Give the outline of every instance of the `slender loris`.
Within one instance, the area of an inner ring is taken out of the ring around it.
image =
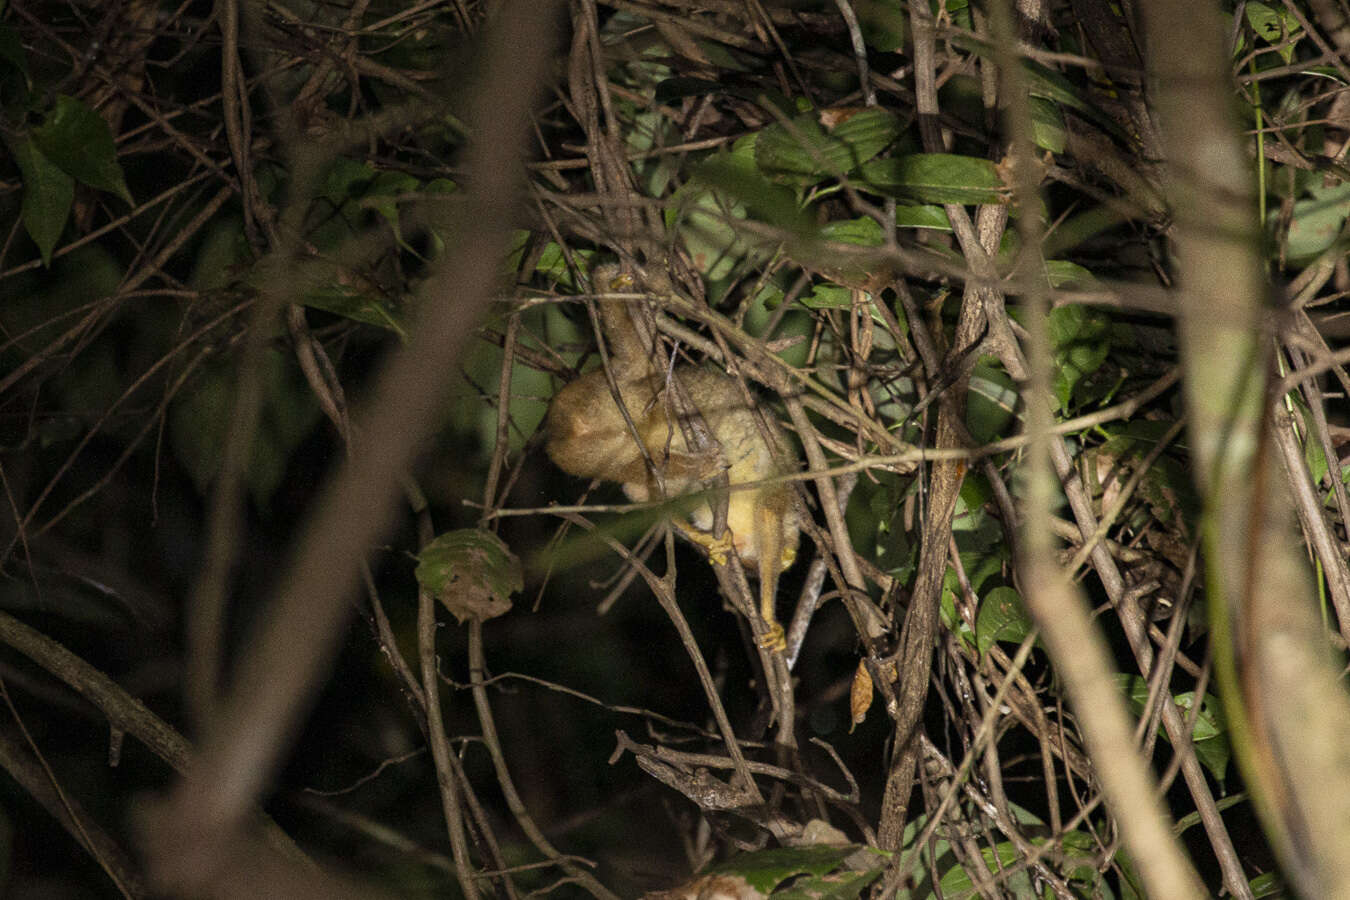
[[[684,536],[707,549],[714,564],[724,564],[728,548],[757,573],[760,585],[760,614],[768,628],[760,643],[771,650],[785,648],[784,632],[775,615],[777,576],[795,560],[799,524],[789,488],[785,483],[759,484],[790,470],[783,458],[788,444],[778,426],[766,419],[775,447],[769,445],[735,378],[694,366],[679,366],[671,372],[657,362],[650,340],[643,338],[634,322],[632,302],[600,302],[601,322],[609,346],[610,367],[633,427],[624,419],[603,370],[592,371],[566,385],[552,400],[548,413],[548,454],[560,468],[576,476],[619,482],[628,498],[641,502],[661,498],[659,483],[663,480],[666,498],[701,491],[725,469],[729,485],[725,533],[715,536],[715,516],[710,502],[699,503],[686,518],[673,521]],[[692,422],[681,422],[669,386],[673,377],[699,413],[716,443],[702,452],[691,443]],[[615,266],[597,267],[592,280],[600,291],[633,291],[635,283]]]

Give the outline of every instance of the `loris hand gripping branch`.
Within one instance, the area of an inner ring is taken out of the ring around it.
[[[641,502],[660,498],[663,481],[666,499],[706,489],[725,469],[729,484],[724,534],[713,534],[715,516],[710,501],[700,502],[686,518],[673,520],[682,535],[707,549],[714,564],[724,564],[729,549],[757,573],[760,585],[760,614],[768,628],[759,641],[770,650],[785,648],[784,632],[774,613],[777,576],[795,560],[799,523],[788,485],[762,482],[792,470],[785,462],[788,442],[771,417],[763,417],[772,447],[734,378],[695,366],[680,366],[671,371],[659,363],[649,338],[644,339],[634,323],[632,302],[602,301],[598,304],[609,351],[609,364],[632,427],[621,412],[603,370],[595,370],[566,385],[552,400],[547,417],[548,454],[561,469],[579,477],[619,482],[628,498]],[[681,416],[675,411],[684,407],[671,392],[670,378],[674,378],[715,439],[699,450],[692,415]],[[633,281],[613,267],[600,267],[592,278],[599,291],[633,292]]]

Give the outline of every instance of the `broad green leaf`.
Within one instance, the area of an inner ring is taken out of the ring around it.
[[[710,868],[710,872],[742,876],[753,888],[767,894],[787,879],[801,875],[823,876],[837,869],[845,860],[859,849],[856,845],[814,845],[802,847],[781,848],[738,854],[725,862]]]
[[[1287,64],[1292,62],[1297,40],[1288,40],[1292,37],[1300,36],[1301,27],[1296,17],[1284,8],[1276,9],[1257,0],[1250,0],[1244,7],[1245,16],[1253,31],[1268,44],[1282,44],[1279,52],[1283,60]]]
[[[363,291],[358,286],[336,283],[308,291],[304,296],[303,305],[322,310],[356,322],[371,325],[394,332],[401,339],[407,340],[407,331],[403,317],[376,293]]]
[[[718,281],[729,276],[738,264],[749,258],[761,258],[768,253],[742,234],[732,223],[746,217],[746,207],[740,202],[724,203],[713,189],[691,181],[675,192],[673,205],[667,212],[667,227],[678,231],[694,266],[710,281]]]
[[[535,266],[535,271],[549,281],[569,290],[578,290],[579,286],[575,282],[571,271],[567,265],[567,260],[558,244],[551,241],[544,247]],[[595,251],[588,249],[574,249],[571,256],[584,270],[589,268],[589,264],[595,255]]]
[[[839,111],[798,115],[791,120],[790,128],[779,122],[768,126],[758,133],[755,145],[755,162],[764,174],[781,181],[811,184],[852,171],[875,156],[900,136],[900,122],[895,113],[873,106],[851,114],[827,130],[819,121],[827,114],[840,115]]]
[[[1054,353],[1054,392],[1062,410],[1067,411],[1070,407],[1074,388],[1083,377],[1094,372],[1105,362],[1110,350],[1110,320],[1103,314],[1080,305],[1067,305],[1052,310],[1048,317],[1048,328]]]
[[[46,156],[68,174],[90,187],[114,193],[130,205],[133,201],[117,158],[113,136],[105,120],[80,100],[66,95],[58,95],[52,109],[46,115],[42,124],[32,130],[33,140]]]
[[[399,207],[400,201],[406,200],[420,188],[421,184],[415,177],[403,172],[388,170],[379,173],[371,183],[361,201],[361,206],[373,209],[388,222],[399,245],[411,251],[402,234]]]
[[[1016,589],[1006,586],[992,588],[982,599],[977,613],[975,629],[977,649],[982,656],[997,642],[1020,644],[1030,632],[1033,626]]]
[[[694,168],[693,176],[699,181],[717,189],[733,201],[743,204],[751,216],[767,223],[797,234],[805,234],[810,227],[810,221],[798,203],[793,191],[768,179],[756,166],[750,153],[743,152],[734,154],[725,153],[715,154]]]
[[[960,865],[953,867],[943,874],[940,881],[942,896],[948,900],[966,900],[980,896],[971,877]],[[1018,848],[1009,841],[997,843],[993,848],[986,846],[981,848],[981,853],[988,869],[995,872],[1013,867],[1020,855]],[[1000,883],[1009,896],[1026,897],[1038,897],[1025,868],[1014,872]]]
[[[810,294],[801,298],[801,303],[805,306],[812,309],[848,309],[852,307],[852,291],[848,288],[833,284],[826,283],[814,285]]]
[[[1115,120],[1083,96],[1074,84],[1057,71],[1033,60],[1023,60],[1022,64],[1029,82],[1028,91],[1031,97],[1044,99],[1074,110],[1118,139],[1130,143],[1129,137]]]
[[[1046,260],[1042,266],[1050,286],[1055,289],[1076,288],[1085,290],[1099,288],[1100,284],[1088,269],[1078,264],[1065,260]]]
[[[52,252],[68,219],[74,196],[74,179],[43,154],[30,138],[18,136],[5,140],[21,172],[24,188],[21,215],[25,229],[38,247],[45,266],[51,266]]]
[[[862,166],[859,179],[866,188],[884,195],[936,204],[975,204],[1003,202],[1007,199],[1004,186],[995,166],[991,161],[974,157],[940,153],[936,154],[917,154],[873,160]]]
[[[951,225],[944,210],[941,206],[929,205],[897,205],[895,213],[897,227],[906,228],[927,229],[945,231],[951,231]]]
[[[1206,694],[1202,700],[1200,711],[1196,717],[1192,734],[1193,745],[1199,759],[1217,780],[1224,780],[1232,749],[1228,741],[1226,721],[1218,698],[1211,694]],[[1119,673],[1116,677],[1118,685],[1125,694],[1136,717],[1142,715],[1148,696],[1148,681],[1141,676]],[[1195,700],[1195,692],[1184,692],[1173,696],[1172,701],[1177,705],[1184,716],[1189,717]],[[1170,738],[1160,724],[1159,735],[1170,742]]]
[[[1031,118],[1033,140],[1036,146],[1054,153],[1062,153],[1066,147],[1067,135],[1063,116],[1059,108],[1055,103],[1040,97],[1032,96],[1029,103]]]
[[[419,552],[416,575],[419,585],[446,606],[460,622],[475,619],[482,621],[504,614],[512,607],[511,596],[523,588],[522,565],[496,534],[478,529],[462,529],[441,534]]]
[[[852,219],[831,221],[820,227],[820,235],[823,240],[866,247],[877,247],[883,245],[884,237],[880,224],[868,215]]]
[[[1249,883],[1254,897],[1258,900],[1265,898],[1286,898],[1291,896],[1286,886],[1278,872],[1267,872],[1252,878]]]
[[[1309,185],[1310,198],[1299,200],[1294,204],[1283,251],[1284,257],[1292,261],[1305,260],[1318,255],[1330,247],[1339,236],[1350,209],[1350,182],[1343,182],[1325,187],[1320,178]],[[1277,208],[1268,215],[1268,227],[1273,230],[1280,221],[1282,214]],[[1272,248],[1272,253],[1279,252],[1279,248]]]
[[[335,206],[340,206],[348,200],[362,195],[368,186],[376,177],[376,170],[366,162],[354,160],[343,156],[338,156],[329,164],[319,189],[319,195],[327,199]]]
[[[967,404],[967,425],[973,438],[980,443],[987,443],[1004,436],[1014,422],[1020,398],[1013,380],[996,364],[982,360],[973,368],[969,381],[969,394]]]
[[[865,896],[865,891],[885,869],[880,864],[875,868],[858,871],[845,870],[821,875],[810,875],[797,879],[786,889],[775,892],[772,896],[773,900],[857,900]]]
[[[855,0],[854,6],[860,25],[865,44],[873,49],[883,53],[895,52],[904,46],[908,38],[909,28],[908,13],[902,0]]]

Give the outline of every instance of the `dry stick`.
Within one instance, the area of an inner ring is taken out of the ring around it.
[[[900,849],[920,744],[915,738],[930,677],[941,583],[945,566],[951,519],[965,468],[964,464],[944,461],[932,465],[929,514],[921,541],[918,572],[896,659],[904,674],[899,705],[893,714],[896,722],[895,744],[883,796],[878,841],[882,849]],[[996,249],[1007,214],[1006,208],[982,207],[979,212],[980,234],[974,236],[964,207],[949,204],[945,210],[954,228],[964,223],[965,233],[958,232],[968,265],[977,280],[967,280],[953,343],[945,364],[952,367],[978,342],[984,321],[983,308],[997,281],[985,279],[993,272],[987,255]],[[933,20],[924,0],[910,0],[909,9],[914,45],[916,110],[925,151],[938,153],[945,149],[938,126]],[[956,402],[940,404],[935,442],[938,450],[961,445],[960,404],[965,380],[959,378],[954,386]],[[886,876],[889,885],[902,875],[897,861]]]
[[[536,848],[597,897],[614,897],[594,877],[557,851],[539,829],[519,796],[507,765],[486,691],[484,679],[486,670],[481,621],[475,618],[469,623],[468,642],[470,676],[474,701],[484,741],[506,801],[521,828]],[[504,341],[498,388],[498,415],[495,446],[484,490],[484,514],[480,519],[480,527],[484,527],[495,507],[495,497],[500,474],[509,445],[510,403],[510,388],[520,316],[514,313],[509,318]],[[509,878],[505,878],[507,890],[514,894],[514,886]]]
[[[1277,442],[1285,459],[1285,465],[1297,503],[1296,507],[1303,529],[1321,562],[1342,638],[1350,643],[1350,567],[1327,521],[1321,497],[1301,452],[1297,455],[1297,463],[1288,453],[1287,441],[1293,440],[1295,449],[1300,447],[1292,430],[1294,424],[1292,414],[1280,410],[1276,415]],[[1323,451],[1333,492],[1344,524],[1350,527],[1350,499],[1347,495],[1338,455],[1332,444],[1321,390],[1310,380],[1303,385],[1304,396],[1312,416],[1312,424],[1306,426],[1305,441],[1316,440]],[[1301,353],[1290,352],[1291,361],[1303,358]]]
[[[240,28],[239,0],[221,0],[218,6],[218,25],[222,38],[221,58],[222,110],[227,140],[239,182],[245,232],[255,248],[260,246],[258,196],[254,180],[251,156],[251,130],[253,123],[247,83],[240,54],[239,32]]]
[[[1324,568],[1342,636],[1350,642],[1350,611],[1344,604],[1349,586],[1344,580],[1345,567],[1343,551],[1324,514],[1321,495],[1316,489],[1300,445],[1293,432],[1293,420],[1290,414],[1282,409],[1274,414],[1273,434],[1294,500],[1294,506],[1306,538],[1318,557],[1329,561]]]
[[[1175,704],[1168,702],[1161,707],[1163,724],[1174,750],[1182,759],[1182,772],[1224,876],[1224,885],[1238,900],[1252,900],[1251,888],[1243,874],[1243,868],[1210,790],[1203,766],[1194,753],[1183,714]],[[1099,543],[1089,557],[1118,616],[1140,672],[1149,676],[1154,664],[1153,648],[1148,636],[1148,622],[1136,599],[1130,595],[1109,548]],[[1063,441],[1051,441],[1050,452],[1054,468],[1079,528],[1082,541],[1089,541],[1096,530],[1096,516]],[[1011,374],[1021,362],[1019,357],[1002,359]]]
[[[996,741],[987,741],[982,754],[988,795],[993,802],[992,818],[996,827],[1014,844],[1018,852],[1017,865],[1034,866],[1039,874],[1062,900],[1072,900],[1075,896],[1068,888],[1060,874],[1051,870],[1040,861],[1040,857],[1034,854],[1036,847],[1032,845],[1018,825],[1020,820],[1012,811],[1005,792],[1002,774],[1002,764],[998,757]],[[978,690],[971,691],[985,706],[985,712],[998,714],[999,708],[990,703],[987,685],[976,672],[971,678]],[[968,781],[964,787],[968,791],[973,791],[974,787]],[[1001,872],[1006,879],[1010,873],[1006,868]]]
[[[793,668],[804,643],[811,620],[818,609],[828,567],[822,555],[812,561],[786,637],[787,647],[784,654],[788,670]],[[836,486],[836,500],[841,513],[846,511],[849,499],[858,479],[854,472],[840,477]]]
[[[497,506],[496,500],[497,486],[509,446],[509,436],[512,374],[514,370],[514,358],[520,324],[519,314],[511,314],[508,319],[506,332],[503,343],[503,356],[500,369],[498,389],[498,404],[495,443],[484,488],[483,505],[484,514],[480,518],[480,527],[485,527],[490,514]]]
[[[982,749],[984,742],[992,738],[999,708],[1016,677],[1025,665],[1035,644],[1037,636],[1035,631],[1024,639],[1012,661],[1007,677],[1002,680],[972,739],[971,747],[952,776],[951,784],[935,809],[931,810],[923,829],[917,834],[909,849],[902,854],[897,852],[887,872],[883,889],[875,896],[886,897],[894,896],[893,892],[907,876],[915,861],[915,856],[927,848],[957,796],[960,786],[964,782]],[[921,747],[926,739],[920,736],[913,742]]]
[[[350,453],[351,431],[345,394],[325,350],[309,329],[304,307],[295,303],[287,310],[287,327],[291,336],[296,358],[311,390],[345,446]],[[363,558],[361,565],[361,579],[370,602],[377,643],[406,691],[412,696],[420,727],[425,723],[425,694],[418,679],[402,654],[381,600],[369,562]],[[414,512],[420,512],[425,509],[425,501],[413,504]]]
[[[149,893],[141,881],[137,868],[130,856],[107,831],[93,821],[75,799],[65,794],[25,747],[7,735],[0,733],[0,767],[31,797],[51,815],[99,863],[124,897],[150,897]]]
[[[561,854],[547,839],[532,818],[514,785],[505,757],[485,688],[486,665],[482,637],[482,621],[473,618],[469,624],[468,640],[469,668],[474,703],[482,730],[483,741],[492,761],[498,782],[508,806],[520,827],[532,844],[595,897],[607,900],[618,900],[617,896],[607,889],[590,873],[579,867],[572,859]]]
[[[461,213],[462,243],[445,268],[428,282],[418,325],[409,344],[381,374],[361,428],[363,444],[326,490],[278,594],[279,602],[240,666],[236,685],[207,731],[201,756],[155,816],[147,837],[150,863],[166,884],[203,886],[195,873],[211,876],[217,845],[235,831],[266,783],[334,653],[349,612],[348,598],[358,579],[356,561],[392,522],[399,477],[439,423],[439,399],[454,371],[453,362],[473,334],[464,324],[475,320],[488,305],[521,176],[518,158],[528,133],[528,111],[543,68],[552,18],[549,8],[517,2],[501,7],[486,57],[487,69],[474,103],[467,169],[473,175]]]
[[[1269,343],[1262,333],[1268,282],[1261,263],[1259,224],[1254,218],[1249,167],[1229,113],[1232,91],[1222,20],[1215,5],[1153,0],[1143,4],[1149,33],[1150,69],[1156,73],[1156,96],[1167,138],[1182,305],[1180,336],[1186,362],[1193,470],[1205,498],[1204,541],[1215,671],[1239,763],[1268,837],[1292,885],[1310,897],[1350,896],[1350,767],[1344,736],[1350,732],[1350,707],[1316,613],[1306,566],[1294,544],[1288,497],[1273,466],[1266,380]],[[1191,25],[1183,31],[1175,27],[1181,16]]]
[[[81,695],[105,716],[114,730],[136,737],[153,753],[179,772],[186,771],[192,752],[191,746],[185,738],[104,674],[57,642],[6,613],[0,611],[0,641],[26,656]],[[270,845],[298,860],[305,860],[304,854],[279,827],[264,817]]]
[[[1198,546],[1193,544],[1188,558],[1182,589],[1178,594],[1178,601],[1174,607],[1166,638],[1160,649],[1148,678],[1148,696],[1144,707],[1140,712],[1135,738],[1145,759],[1152,759],[1158,735],[1163,704],[1171,698],[1169,686],[1183,633],[1187,627],[1186,598],[1192,584],[1198,556]],[[1200,706],[1204,696],[1203,689],[1198,687],[1194,692],[1193,706]],[[1159,781],[1164,793],[1170,785],[1165,781]],[[1206,680],[1202,672],[1201,683]]]
[[[58,483],[73,466],[78,457],[122,404],[127,401],[157,373],[182,352],[194,346],[204,337],[224,322],[249,306],[252,300],[245,300],[205,324],[172,348],[133,381],[103,413],[58,468],[17,526],[17,533],[26,532],[42,505],[55,489]],[[35,534],[42,535],[81,502],[92,496],[86,491],[41,526]],[[12,547],[11,543],[0,556],[7,556]]]
[[[478,897],[461,810],[458,779],[459,761],[451,751],[445,730],[440,701],[435,645],[436,628],[435,601],[428,590],[421,589],[418,596],[418,640],[422,685],[426,703],[428,733],[448,835],[456,868],[455,874],[464,897],[473,900]]]
[[[840,584],[841,598],[853,622],[856,632],[872,659],[876,656],[873,621],[863,600],[866,596],[866,586],[859,562],[853,550],[844,518],[843,506],[819,442],[817,434],[807,417],[800,396],[783,395],[784,404],[803,444],[808,459],[808,473],[816,485],[827,522],[828,529],[844,582]],[[883,681],[883,691],[889,691],[888,683]]]
[[[597,535],[643,577],[677,632],[693,664],[741,785],[740,790],[745,794],[747,803],[763,803],[763,797],[754,781],[703,655],[668,583],[658,577],[622,543],[599,531],[589,522],[577,515],[563,513],[562,518]]]
[[[930,479],[929,517],[925,523],[914,590],[895,658],[902,675],[899,707],[895,713],[895,746],[883,798],[878,837],[882,849],[899,849],[920,748],[915,736],[930,678],[941,585],[946,566],[951,521],[966,465],[953,461],[935,462]],[[946,211],[954,226],[962,220],[967,227],[961,244],[973,271],[980,277],[993,268],[988,257],[997,247],[1007,215],[1006,207],[982,206],[977,216],[979,232],[977,237],[962,206],[949,206]],[[954,366],[979,341],[984,323],[984,308],[994,292],[981,280],[967,283],[947,366]],[[960,403],[965,380],[959,379],[953,387],[956,402],[940,404],[934,445],[940,450],[963,446]],[[932,54],[931,25],[920,1],[911,0],[911,19],[915,28],[917,78],[920,56],[926,56],[931,79]],[[926,50],[921,53],[919,28],[928,29]]]
[[[1319,385],[1312,380],[1303,382],[1304,398],[1313,418],[1313,424],[1309,429],[1315,433],[1328,465],[1332,490],[1343,523],[1350,523],[1350,497],[1338,462],[1334,466],[1331,461],[1339,461],[1339,455],[1334,446],[1326,413],[1325,397]],[[1307,363],[1307,355],[1287,344],[1291,361],[1298,360],[1300,365]],[[1338,555],[1339,565],[1344,567],[1345,561]]]
[[[1163,723],[1175,750],[1182,757],[1182,771],[1224,875],[1224,886],[1240,900],[1249,900],[1252,895],[1242,867],[1210,790],[1204,770],[1188,740],[1184,716],[1174,703],[1163,704]],[[1141,673],[1152,672],[1153,649],[1148,637],[1148,625],[1136,599],[1129,594],[1109,548],[1099,543],[1091,553],[1090,558],[1106,592],[1117,612]],[[1097,518],[1063,441],[1053,440],[1050,446],[1051,459],[1084,541],[1090,541],[1097,528]],[[1013,379],[1021,381],[1028,377],[1028,367],[1014,341],[995,341],[1000,360]],[[1004,305],[1000,302],[988,310],[991,330],[1010,335],[1011,328]]]
[[[1056,562],[1049,521],[1056,492],[1056,476],[1051,463],[1051,352],[1047,323],[1048,297],[1039,279],[1029,278],[1025,297],[1030,363],[1023,395],[1031,441],[1027,455],[1028,483],[1021,551],[1026,571],[1022,592],[1028,608],[1041,626],[1044,639],[1076,711],[1097,772],[1125,840],[1149,889],[1157,897],[1203,897],[1205,888],[1169,829],[1169,822],[1147,763],[1134,749],[1130,717],[1112,679],[1113,668],[1104,639],[1093,624],[1083,599]],[[1038,262],[1043,235],[1038,216],[1030,212],[1039,208],[1030,111],[1020,64],[1013,50],[1014,32],[1009,4],[996,2],[990,10],[1008,122],[1010,127],[1015,196],[1026,214],[1018,220],[1024,251]],[[991,317],[990,332],[1008,331],[1006,318],[997,324]],[[1005,343],[1014,351],[1016,344],[1009,334]]]

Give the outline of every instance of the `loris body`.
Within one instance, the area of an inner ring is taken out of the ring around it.
[[[549,407],[547,453],[560,468],[576,476],[619,482],[628,498],[638,501],[661,499],[658,483],[646,460],[650,460],[664,482],[666,498],[703,490],[725,469],[730,487],[726,516],[727,535],[713,535],[715,516],[710,502],[701,502],[676,524],[689,539],[708,548],[714,562],[724,562],[729,547],[760,576],[760,612],[769,628],[764,645],[781,650],[784,636],[773,611],[778,574],[795,559],[799,523],[787,484],[761,482],[786,473],[790,467],[780,461],[785,449],[774,450],[745,401],[739,384],[728,376],[692,366],[680,366],[671,373],[653,363],[651,344],[640,337],[627,303],[602,303],[602,322],[610,347],[610,367],[634,428],[624,419],[602,369],[585,374],[559,391]],[[669,392],[673,376],[719,446],[702,451],[691,444],[689,422],[681,422]],[[602,289],[631,290],[631,282],[613,270],[600,269],[594,279]],[[768,434],[781,449],[788,446],[779,428],[766,418]],[[645,457],[634,436],[634,429],[646,452]]]

